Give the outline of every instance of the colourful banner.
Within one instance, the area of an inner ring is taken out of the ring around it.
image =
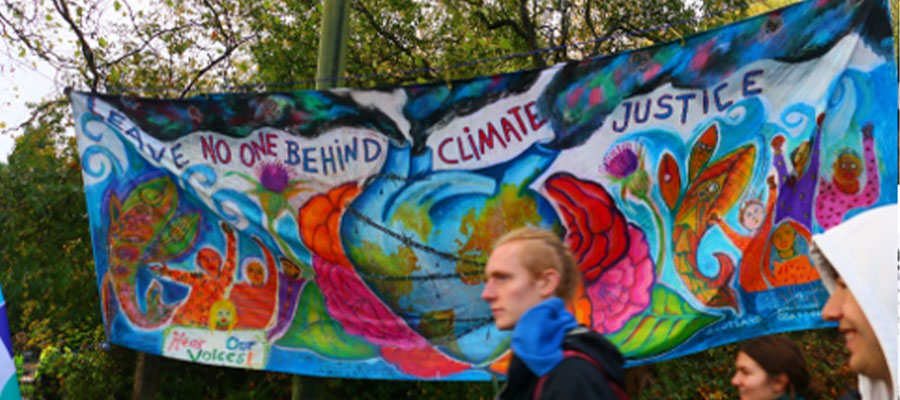
[[[21,398],[18,382],[16,367],[13,354],[12,339],[11,333],[9,327],[6,310],[7,309],[5,299],[1,291],[0,294],[0,344],[2,344],[2,350],[0,350],[0,385],[3,389],[0,389],[0,400],[17,400]]]
[[[486,380],[506,370],[510,333],[495,330],[488,305],[481,300],[484,264],[493,240],[508,230],[527,225],[550,229],[565,237],[575,254],[585,282],[572,305],[578,320],[615,342],[632,365],[667,359],[757,335],[825,326],[818,313],[827,296],[808,257],[810,237],[871,206],[897,202],[897,77],[887,6],[876,0],[808,1],[673,43],[538,70],[446,83],[387,89],[218,94],[163,100],[75,92],[72,96],[102,304],[109,341],[139,350],[193,362],[325,376],[406,379]]]

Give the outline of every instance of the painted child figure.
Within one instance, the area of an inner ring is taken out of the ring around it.
[[[151,271],[161,277],[165,277],[186,285],[190,287],[190,292],[185,303],[180,306],[173,317],[173,323],[177,325],[204,327],[208,326],[210,310],[215,303],[225,297],[225,292],[232,284],[236,266],[237,240],[234,230],[227,224],[221,222],[220,226],[226,238],[226,256],[224,264],[218,251],[208,247],[203,248],[197,253],[196,262],[200,270],[191,272],[187,271],[171,269],[166,265],[151,267]]]
[[[739,284],[745,291],[752,292],[770,289],[763,278],[763,272],[768,266],[766,255],[766,247],[772,227],[773,213],[776,200],[776,184],[774,176],[770,176],[767,181],[769,188],[767,200],[765,207],[761,201],[756,199],[748,200],[740,210],[739,221],[744,229],[748,231],[750,235],[744,235],[736,231],[716,215],[711,215],[711,221],[717,224],[734,245],[742,251],[739,272]]]
[[[283,272],[278,273],[278,292],[276,321],[275,326],[267,333],[267,340],[274,342],[283,336],[292,323],[300,296],[307,280],[302,277],[300,267],[286,258],[280,256],[280,261],[282,265]]]
[[[266,268],[255,258],[246,264],[244,268],[244,276],[246,282],[235,283],[228,298],[233,302],[237,315],[237,322],[235,328],[240,329],[266,329],[273,318],[278,284],[276,263],[272,254],[257,237],[252,237],[264,254]]]
[[[792,220],[784,220],[776,227],[771,236],[771,248],[769,253],[769,268],[764,271],[764,278],[774,287],[806,283],[819,279],[818,273],[808,256],[810,232],[799,223]]]
[[[874,146],[873,127],[872,123],[868,123],[862,129],[865,162],[866,184],[860,193],[859,188],[859,178],[862,173],[860,157],[857,153],[849,149],[842,150],[833,164],[833,176],[831,181],[821,180],[815,206],[816,219],[823,228],[828,229],[840,223],[849,210],[873,205],[880,195],[880,186],[878,169]]]

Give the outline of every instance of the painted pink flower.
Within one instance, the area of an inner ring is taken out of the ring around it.
[[[399,317],[395,314],[366,286],[358,275],[351,269],[329,261],[313,254],[313,267],[316,273],[315,280],[324,295],[328,312],[350,334],[361,336],[376,345],[404,348],[412,348],[428,345],[427,341],[415,332]]]
[[[654,283],[654,267],[645,235],[639,228],[630,224],[627,231],[630,238],[630,246],[626,257],[604,271],[599,278],[586,286],[585,291],[592,305],[592,328],[602,334],[613,333],[622,328],[628,320],[646,308],[650,302],[651,289]]]
[[[384,359],[394,365],[400,370],[411,375],[424,378],[439,378],[461,372],[471,368],[470,364],[458,361],[439,351],[423,337],[411,329],[402,319],[397,316],[369,289],[352,269],[329,261],[314,254],[312,263],[316,273],[315,279],[325,298],[327,311],[331,317],[338,321],[347,333],[363,337],[370,342],[379,346]]]

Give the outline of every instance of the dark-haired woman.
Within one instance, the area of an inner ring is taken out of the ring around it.
[[[785,336],[777,335],[771,335],[748,340],[743,343],[738,352],[736,362],[736,371],[730,383],[738,389],[741,400],[815,400],[819,398],[817,391],[813,386],[802,353],[796,344]]]

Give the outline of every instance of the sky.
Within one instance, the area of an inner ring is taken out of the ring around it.
[[[0,126],[11,127],[20,125],[30,117],[26,104],[38,102],[42,100],[55,97],[63,93],[64,87],[56,83],[54,78],[55,72],[49,65],[32,57],[21,58],[17,56],[18,52],[9,48],[9,43],[0,38],[0,54],[9,54],[5,61],[0,62]],[[14,135],[0,133],[0,163],[6,163],[14,145]]]
[[[27,106],[28,103],[37,103],[43,100],[58,98],[64,94],[65,84],[56,78],[56,71],[47,63],[28,53],[24,58],[19,56],[19,48],[3,37],[0,37],[0,126],[12,127],[20,125],[30,117]],[[71,56],[75,50],[75,35],[62,25],[56,34],[51,31],[42,33],[55,36],[55,51]],[[14,145],[14,136],[22,132],[18,131],[12,135],[0,133],[0,163],[6,163]],[[101,21],[113,21],[122,15],[112,12],[114,0],[101,0],[96,3]],[[128,2],[134,11],[139,11],[147,7],[151,2],[147,0],[130,0]],[[74,130],[69,132],[74,136]]]

